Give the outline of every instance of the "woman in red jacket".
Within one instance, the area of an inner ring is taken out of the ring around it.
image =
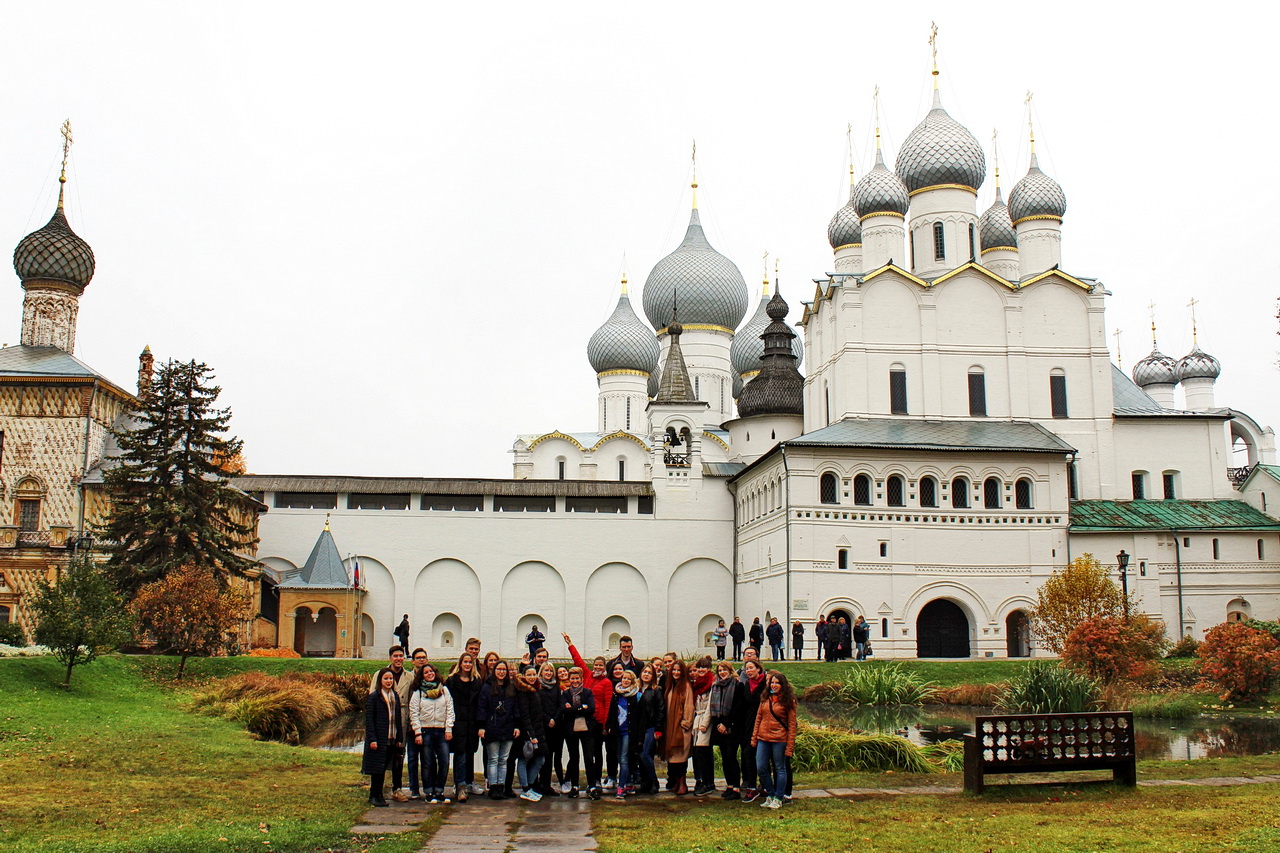
[[[602,656],[597,656],[589,668],[567,633],[561,633],[574,662],[584,673],[584,686],[592,692],[596,702],[590,730],[582,740],[586,757],[586,770],[588,794],[592,799],[599,799],[602,793],[601,782],[603,736],[615,685],[606,675],[606,659]]]

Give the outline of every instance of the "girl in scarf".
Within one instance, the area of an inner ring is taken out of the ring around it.
[[[566,770],[570,787],[565,793],[572,798],[578,797],[579,755],[588,753],[591,741],[591,732],[595,711],[594,695],[584,687],[582,668],[574,666],[569,672],[569,689],[561,693],[561,706],[559,710],[559,723],[562,727],[569,754],[569,762]]]
[[[518,726],[514,684],[515,679],[506,660],[499,659],[493,664],[491,677],[482,688],[478,704],[477,717],[479,729],[478,734],[485,747],[486,761],[486,776],[489,788],[489,798],[496,800],[504,799],[506,769],[513,743],[520,734]]]
[[[411,690],[409,708],[410,723],[422,762],[423,798],[430,803],[450,803],[444,792],[448,771],[449,743],[452,739],[455,720],[455,712],[451,696],[434,665],[426,662],[417,674]]]
[[[694,713],[694,697],[690,686],[685,662],[676,658],[671,661],[667,670],[664,688],[666,704],[666,715],[662,741],[663,754],[668,766],[667,789],[681,796],[688,793],[686,776],[691,748]]]
[[[606,729],[607,734],[616,739],[619,765],[615,794],[615,799],[624,799],[630,791],[631,775],[630,749],[631,723],[635,716],[634,709],[639,688],[635,675],[632,671],[623,669],[618,682],[614,689]]]
[[[715,679],[712,669],[712,659],[705,655],[695,665],[691,673],[690,682],[694,698],[693,746],[692,752],[695,783],[694,796],[702,796],[715,791],[714,766],[714,753],[711,738],[711,714],[710,710],[711,692]]]
[[[741,795],[739,790],[741,781],[738,758],[744,725],[744,688],[730,663],[720,661],[716,668],[717,679],[711,690],[710,711],[710,729],[712,746],[719,746],[726,783],[726,789],[722,796],[727,800],[740,799]]]
[[[474,768],[475,756],[479,748],[478,726],[476,718],[479,696],[483,681],[479,674],[475,656],[469,652],[463,652],[444,683],[452,699],[455,718],[453,738],[449,745],[454,757],[455,798],[460,804],[467,801],[469,787],[474,786]]]
[[[756,750],[752,740],[755,720],[761,700],[767,688],[764,670],[757,661],[752,660],[744,663],[740,680],[743,685],[743,724],[739,733],[742,753],[741,769],[743,785],[741,795],[744,802],[753,802],[759,796],[756,766]]]
[[[658,673],[661,659],[657,666],[651,663],[643,667],[639,677],[637,698],[633,704],[630,724],[633,759],[631,765],[633,777],[639,780],[638,792],[642,794],[657,794],[658,782],[655,767],[655,757],[665,720],[665,699]]]
[[[564,783],[564,774],[562,754],[564,741],[563,732],[558,722],[561,692],[568,687],[567,669],[565,673],[564,687],[560,686],[555,665],[548,662],[542,665],[539,671],[539,694],[547,714],[547,757],[543,764],[539,780],[538,792],[545,796],[558,796],[559,790],[552,785],[553,772],[558,786]]]
[[[403,734],[400,730],[401,711],[400,698],[395,688],[397,675],[389,668],[383,668],[377,675],[375,681],[379,688],[366,696],[365,739],[362,763],[362,774],[370,776],[370,804],[380,808],[388,806],[383,794],[386,769],[403,759]]]

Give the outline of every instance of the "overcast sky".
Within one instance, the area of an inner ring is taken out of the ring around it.
[[[202,359],[216,369],[252,472],[510,477],[510,447],[517,433],[595,430],[596,382],[584,354],[588,337],[613,309],[625,255],[635,296],[653,264],[678,244],[688,217],[690,140],[697,139],[702,218],[714,246],[738,264],[755,294],[765,250],[781,258],[782,287],[795,319],[816,278],[833,268],[825,225],[847,196],[847,123],[859,174],[873,162],[872,89],[879,84],[888,157],[929,108],[929,20],[937,19],[944,105],[986,145],[998,127],[1005,193],[1028,166],[1024,95],[1032,89],[1040,164],[1064,186],[1063,268],[1107,284],[1109,330],[1121,329],[1124,369],[1150,350],[1148,302],[1156,301],[1162,351],[1177,358],[1191,348],[1190,298],[1198,298],[1200,345],[1224,363],[1216,400],[1277,426],[1276,201],[1275,5],[1219,3],[1188,16],[1152,4],[1009,4],[685,3],[625,4],[73,3],[0,5],[0,240],[10,246],[49,219],[56,197],[61,121],[70,116],[76,134],[68,187],[69,219],[97,254],[97,274],[81,301],[77,356],[129,388],[144,344],[160,358]],[[22,294],[16,276],[0,292],[0,343],[18,343]],[[990,178],[979,192],[979,212],[995,194]]]

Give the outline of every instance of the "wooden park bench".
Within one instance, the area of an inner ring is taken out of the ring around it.
[[[980,716],[975,718],[975,734],[964,734],[964,787],[967,792],[980,793],[984,788],[984,774],[1032,773],[1100,769],[1112,769],[1114,781],[1129,786],[1136,786],[1136,756],[1132,711],[1054,714],[1019,714]]]

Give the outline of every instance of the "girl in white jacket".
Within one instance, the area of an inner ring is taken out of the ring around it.
[[[428,662],[416,675],[411,691],[409,709],[410,724],[417,744],[421,746],[423,798],[430,803],[450,803],[444,792],[447,776],[449,748],[448,743],[452,738],[455,715],[452,699],[435,666]]]

